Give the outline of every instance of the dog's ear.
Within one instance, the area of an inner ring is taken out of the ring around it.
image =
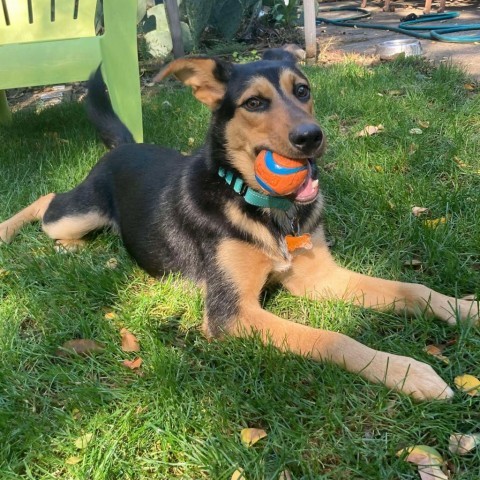
[[[305,57],[305,51],[297,45],[293,44],[288,44],[280,48],[269,49],[264,52],[262,58],[263,60],[282,61],[284,62],[296,64],[298,60],[303,60]]]
[[[230,73],[230,64],[213,58],[189,57],[191,58],[180,58],[173,61],[157,74],[153,80],[157,82],[172,74],[186,85],[191,86],[195,97],[203,103],[213,110],[219,105],[225,95],[226,87]]]

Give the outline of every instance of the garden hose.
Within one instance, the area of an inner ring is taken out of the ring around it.
[[[364,9],[355,7],[330,7],[328,8],[321,8],[317,11],[321,13],[325,12],[348,11],[356,12],[358,14],[341,19],[332,19],[319,16],[316,19],[317,26],[323,23],[342,27],[365,28],[384,30],[395,32],[411,36],[416,38],[456,43],[465,43],[480,42],[480,35],[462,36],[451,36],[452,33],[477,30],[480,30],[480,24],[459,25],[455,26],[441,25],[425,26],[423,23],[442,21],[458,17],[460,12],[452,12],[436,14],[426,14],[419,17],[415,15],[409,16],[397,26],[393,26],[382,24],[359,22],[355,21],[372,16],[370,12]]]

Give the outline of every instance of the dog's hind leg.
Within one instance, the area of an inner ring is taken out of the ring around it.
[[[448,398],[454,395],[452,391],[430,366],[411,358],[372,349],[340,333],[323,330],[295,323],[278,317],[262,309],[259,301],[260,293],[273,267],[273,261],[253,246],[237,240],[225,240],[219,245],[216,262],[219,273],[206,282],[206,314],[204,330],[208,335],[219,336],[226,334],[242,337],[257,334],[264,344],[271,344],[283,351],[289,351],[319,361],[330,361],[375,383],[383,383],[390,388],[409,394],[418,399]]]
[[[91,231],[113,224],[106,206],[106,202],[101,193],[95,195],[87,182],[68,192],[59,194],[49,194],[40,198],[0,225],[0,240],[8,244],[24,225],[36,221],[41,221],[44,232],[55,241],[59,250],[75,250],[85,242],[81,239]]]
[[[39,198],[34,202],[4,222],[0,223],[0,242],[10,243],[22,227],[27,224],[36,221],[42,220],[44,215],[55,195],[53,192]]]

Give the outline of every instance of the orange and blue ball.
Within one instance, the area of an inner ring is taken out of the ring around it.
[[[282,196],[291,194],[297,190],[305,181],[309,173],[308,159],[290,159],[268,150],[263,150],[257,155],[254,166],[255,177],[261,188],[270,194]]]

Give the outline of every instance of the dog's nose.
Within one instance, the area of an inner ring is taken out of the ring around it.
[[[307,155],[314,154],[321,144],[323,139],[323,135],[322,131],[318,125],[313,123],[311,124],[301,124],[289,133],[289,139],[292,145],[299,150]]]

